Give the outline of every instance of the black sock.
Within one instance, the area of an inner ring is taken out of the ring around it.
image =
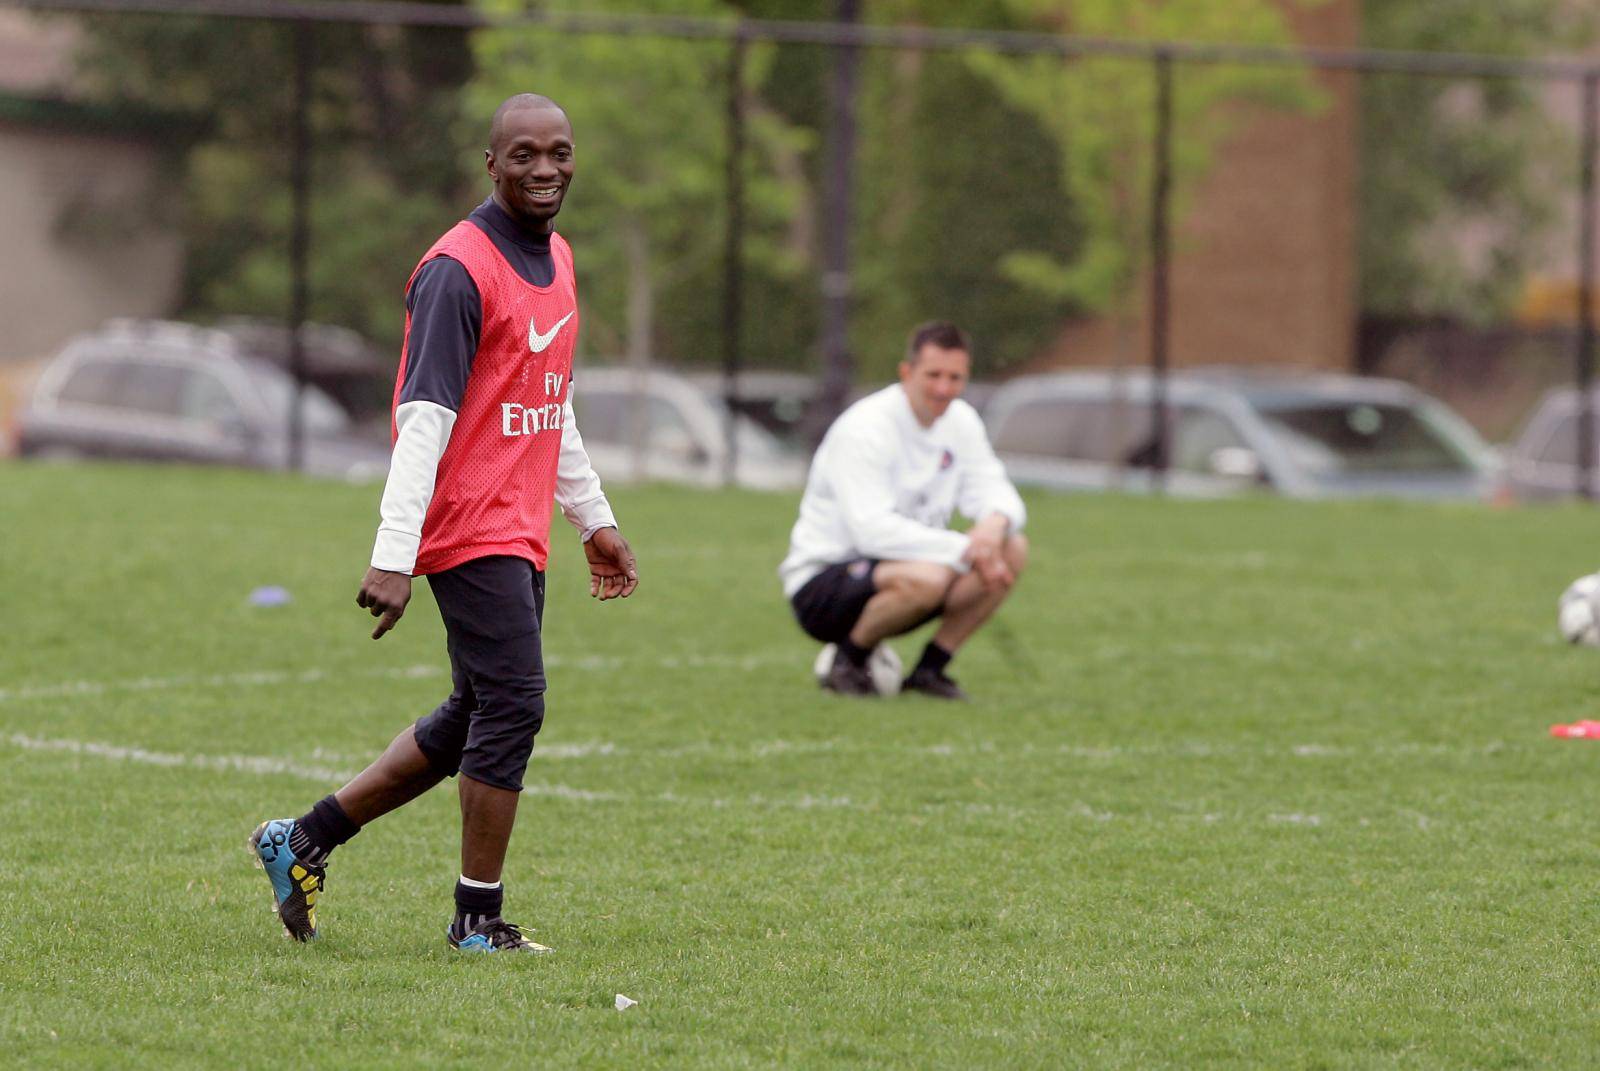
[[[944,670],[953,657],[953,653],[947,651],[930,641],[926,646],[914,671],[927,670],[935,674],[942,674]]]
[[[458,940],[463,939],[485,920],[502,915],[504,890],[501,882],[489,889],[458,882],[455,891],[456,915],[451,927],[451,934]]]
[[[334,795],[331,794],[316,803],[310,811],[296,821],[288,845],[297,858],[314,865],[324,865],[333,850],[353,837],[360,831],[360,826],[353,822],[339,804]]]
[[[861,648],[847,637],[837,645],[838,654],[851,664],[858,666],[865,666],[871,653],[871,648]]]

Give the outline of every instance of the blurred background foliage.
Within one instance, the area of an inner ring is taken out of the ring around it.
[[[488,193],[481,157],[489,112],[508,93],[533,90],[557,98],[573,118],[581,165],[560,224],[575,246],[585,304],[585,348],[591,357],[710,365],[720,359],[728,44],[724,42],[566,34],[526,27],[479,30],[316,24],[311,318],[354,327],[392,351],[401,335],[401,286],[430,241]],[[990,52],[863,51],[852,230],[852,345],[861,379],[881,379],[893,367],[909,325],[934,314],[962,322],[978,339],[979,374],[995,375],[1035,357],[1071,319],[1122,312],[1137,299],[1146,239],[1154,83],[1148,63],[999,56]],[[1556,237],[1573,154],[1530,83],[1379,77],[1363,79],[1359,255],[1361,315],[1485,319],[1513,306],[1528,267]],[[180,225],[188,251],[180,315],[198,319],[286,306],[291,26],[240,18],[76,15],[88,29],[77,65],[99,102],[173,117],[172,183],[147,218]],[[824,139],[833,56],[824,46],[752,46],[741,92],[748,120],[744,363],[762,367],[817,367]],[[888,0],[863,5],[868,22],[1068,33],[1111,38],[1292,44],[1287,12],[1319,0],[973,0]],[[1388,0],[1363,5],[1364,43],[1374,47],[1535,54],[1591,41],[1593,17],[1555,0]],[[1323,101],[1311,75],[1286,69],[1202,65],[1179,67],[1174,164],[1178,213],[1248,109],[1316,113]],[[837,7],[823,0],[597,0],[581,10],[826,21]],[[1440,255],[1439,246],[1472,225],[1486,228],[1482,256]],[[475,0],[490,15],[523,10],[518,0]]]

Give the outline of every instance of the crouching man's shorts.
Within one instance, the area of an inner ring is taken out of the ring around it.
[[[517,557],[495,556],[475,559],[427,578],[445,626],[453,680],[453,694],[432,712],[416,721],[414,731],[415,742],[436,770],[448,776],[458,772],[491,786],[518,792],[543,718],[546,681],[542,662],[541,627],[546,577],[528,561]]]

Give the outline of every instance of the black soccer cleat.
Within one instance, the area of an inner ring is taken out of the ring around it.
[[[942,672],[919,666],[903,681],[901,692],[913,692],[930,697],[947,700],[966,701],[970,698],[955,681]]]
[[[879,694],[867,667],[863,665],[856,665],[837,654],[828,672],[821,682],[821,686],[824,690],[848,696],[875,697]]]
[[[497,916],[483,921],[468,934],[458,939],[453,928],[447,929],[447,938],[452,948],[465,952],[482,952],[487,953],[507,951],[534,954],[550,953],[553,949],[525,938],[519,927]]]

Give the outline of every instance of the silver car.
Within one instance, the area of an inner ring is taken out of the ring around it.
[[[293,379],[276,365],[247,356],[229,334],[177,322],[116,320],[96,332],[75,338],[42,370],[30,400],[17,415],[17,448],[21,456],[39,458],[115,458],[282,469],[289,465],[289,409],[293,393]],[[309,474],[357,480],[381,479],[387,472],[389,447],[382,434],[357,434],[346,411],[316,386],[307,386],[304,393],[305,469]]]
[[[1488,498],[1497,484],[1497,465],[1493,452],[1464,420],[1440,403],[1403,382],[1336,375],[1225,368],[1175,371],[1168,379],[1168,492],[1178,496],[1213,497],[1261,489],[1292,497],[1313,498],[1375,495],[1414,498]],[[1157,450],[1151,413],[1152,377],[1142,372],[1079,371],[1018,377],[998,389],[983,412],[996,450],[1016,483],[1067,490],[1151,491]]]
[[[1578,451],[1579,393],[1574,387],[1552,389],[1543,395],[1507,454],[1507,485],[1516,499],[1535,501],[1569,497],[1577,494],[1583,482],[1577,465]],[[1600,423],[1596,423],[1597,451],[1590,475],[1592,493],[1600,496]],[[1596,411],[1600,415],[1600,386],[1591,392]]]
[[[721,398],[698,387],[682,376],[654,369],[578,366],[573,373],[573,402],[579,429],[595,467],[606,480],[658,480],[710,487],[722,484],[728,456],[727,409]],[[734,420],[737,467],[734,481],[738,486],[766,490],[792,490],[803,485],[806,473],[805,460],[749,417],[740,413]]]

